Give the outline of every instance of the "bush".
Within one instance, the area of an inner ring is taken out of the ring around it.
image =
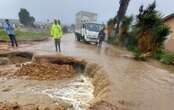
[[[134,55],[136,60],[145,61],[146,61],[146,59],[142,54],[140,50],[136,47],[133,47],[131,51],[132,51]]]
[[[173,64],[174,60],[174,54],[170,53],[160,50],[156,51],[156,53],[154,55],[154,56],[157,60],[161,60],[159,61],[165,64],[169,64],[167,65]]]
[[[173,63],[174,61],[174,54],[166,53],[164,54],[163,54],[160,61],[165,64],[168,64],[169,65]]]
[[[156,51],[154,55],[154,58],[158,60],[161,60],[163,54],[164,56],[165,52],[160,49]]]
[[[3,41],[9,41],[9,38],[3,29],[0,29],[0,40]]]
[[[152,54],[153,55],[157,49],[163,47],[164,41],[166,40],[166,36],[170,34],[170,28],[166,26],[164,22],[163,23],[163,18],[160,13],[156,10],[156,2],[150,4],[145,10],[142,5],[140,8],[139,13],[136,18],[136,22],[133,29],[137,35],[136,35],[138,39],[138,46],[141,51],[141,52],[145,53],[147,52],[151,52]]]
[[[129,32],[126,38],[125,39],[124,44],[127,49],[131,51],[133,49],[131,48],[136,48],[137,46],[137,39],[136,39],[134,34],[130,32]]]
[[[161,26],[155,28],[154,31],[154,39],[156,43],[157,45],[158,43],[157,47],[159,44],[159,47],[162,47],[164,43],[165,40],[167,39],[166,36],[169,35],[170,31],[170,28],[169,27],[165,25],[161,25]]]
[[[107,43],[117,45],[118,44],[118,40],[117,37],[110,37],[112,36],[108,37],[107,42]]]

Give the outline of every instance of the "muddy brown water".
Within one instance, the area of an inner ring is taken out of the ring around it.
[[[101,50],[97,49],[95,45],[84,44],[74,41],[74,34],[66,34],[62,41],[62,49],[64,54],[71,56],[79,57],[98,64],[102,66],[105,71],[106,71],[108,76],[112,83],[111,88],[112,95],[105,100],[111,103],[111,104],[116,105],[119,109],[124,110],[173,110],[174,106],[174,71],[170,70],[167,68],[151,64],[147,62],[138,62],[128,58],[122,57],[125,55],[130,55],[130,53],[128,52],[105,44]],[[32,51],[38,54],[56,54],[54,48],[54,43],[50,39],[50,41],[38,43],[38,44],[26,47],[25,46],[25,50]],[[24,50],[22,46],[18,50]]]
[[[0,65],[0,102],[3,102],[4,104],[0,103],[0,109],[6,109],[1,106],[4,106],[10,108],[6,110],[15,110],[15,107],[17,107],[16,103],[19,104],[19,107],[25,107],[26,105],[40,106],[39,110],[45,106],[51,110],[57,110],[57,109],[51,109],[49,106],[52,105],[60,107],[61,106],[68,110],[85,110],[91,105],[89,104],[94,98],[94,87],[92,83],[92,79],[83,73],[79,73],[85,68],[81,68],[82,63],[77,63],[76,60],[70,57],[59,56],[63,59],[48,56],[49,60],[44,57],[37,57],[33,56],[33,54],[22,52],[9,52],[11,53],[0,54],[0,58],[5,58],[9,59],[7,63],[3,65]],[[53,66],[54,66],[54,70],[46,70]],[[68,75],[67,71],[72,72],[72,76]],[[22,71],[19,76],[19,69],[23,69],[23,73]],[[25,70],[27,65],[32,67],[30,67]],[[11,105],[16,105],[10,109]],[[49,59],[50,59],[55,62],[50,62]],[[47,67],[41,67],[45,64]],[[69,68],[70,66],[74,66],[74,68]],[[37,63],[37,67],[33,65]],[[64,76],[60,76],[63,74],[64,72]],[[45,74],[42,77],[41,74]],[[26,74],[28,72],[31,74]],[[34,108],[30,110],[35,110]],[[58,109],[58,110],[64,110],[62,109]],[[30,73],[31,70],[33,73]],[[32,71],[33,67],[34,71]],[[45,68],[45,72],[43,69]],[[58,63],[57,64],[52,63]],[[60,72],[57,71],[62,71]]]
[[[47,107],[51,108],[51,106],[61,105],[67,109],[74,110],[84,110],[89,106],[89,102],[94,98],[93,93],[93,86],[91,82],[91,79],[86,77],[82,75],[80,77],[80,75],[76,77],[68,80],[60,81],[41,81],[31,80],[15,79],[11,79],[11,80],[4,78],[0,78],[0,84],[1,82],[0,89],[0,97],[1,95],[0,102],[2,102],[7,101],[12,103],[16,102],[24,106],[24,105],[33,104],[42,107]],[[55,109],[50,109],[53,110],[57,110]]]

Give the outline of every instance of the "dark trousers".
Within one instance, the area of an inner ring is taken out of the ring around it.
[[[99,39],[98,46],[98,48],[101,48],[102,46],[103,40],[101,39]]]
[[[11,43],[11,46],[14,47],[14,46],[18,47],[18,42],[17,44],[16,36],[11,34],[9,35],[8,35],[10,39]]]
[[[60,53],[61,51],[61,47],[60,46],[61,40],[59,39],[55,39],[55,44],[56,52],[58,52],[58,48]]]

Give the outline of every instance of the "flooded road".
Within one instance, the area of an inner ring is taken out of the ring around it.
[[[173,110],[174,106],[174,71],[170,70],[169,72],[167,69],[158,67],[159,66],[154,66],[146,62],[138,62],[128,58],[123,57],[130,54],[126,51],[122,50],[113,47],[109,45],[105,44],[101,50],[98,50],[95,45],[83,44],[74,40],[74,34],[67,34],[62,40],[62,46],[63,54],[70,56],[80,57],[92,62],[96,63],[103,67],[103,68],[107,73],[112,83],[112,96],[108,97],[107,101],[117,106],[122,110]],[[35,52],[37,54],[53,54],[55,50],[53,41],[49,40],[49,41],[42,42],[32,46],[28,47],[26,46],[24,50],[22,46],[19,50],[23,50],[27,51],[27,50]]]
[[[23,105],[32,104],[37,104],[41,106],[42,107],[52,105],[57,105],[62,104],[66,109],[75,110],[85,110],[89,106],[89,102],[94,99],[93,92],[94,88],[92,84],[91,79],[85,76],[81,75],[80,75],[76,77],[68,80],[54,81],[42,81],[30,80],[16,79],[0,78],[0,84],[1,82],[0,89],[0,97],[1,95],[0,102],[10,101],[8,102],[17,102]],[[34,110],[36,109],[31,109]],[[53,109],[56,110],[58,109]]]
[[[69,81],[62,85],[58,84],[54,84],[57,85],[59,85],[59,87],[52,87],[50,90],[50,87],[42,89],[43,88],[42,86],[38,87],[33,87],[29,89],[34,93],[47,95],[51,98],[55,100],[61,100],[65,102],[66,103],[71,104],[74,110],[87,110],[85,109],[89,106],[88,103],[94,98],[93,93],[94,88],[90,79],[82,75],[71,81]]]

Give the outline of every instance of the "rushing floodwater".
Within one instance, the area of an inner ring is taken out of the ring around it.
[[[0,78],[0,84],[1,82],[0,89],[0,101],[5,100],[12,101],[12,99],[20,103],[25,103],[38,104],[38,103],[41,100],[49,101],[45,103],[48,104],[52,101],[51,100],[59,104],[59,102],[67,103],[69,106],[75,110],[86,110],[86,108],[90,105],[88,105],[90,101],[94,99],[93,92],[94,88],[92,84],[91,79],[85,76],[81,75],[66,81],[48,81],[50,82],[44,81],[35,81],[14,79]],[[47,99],[40,97],[42,96],[47,96],[51,99],[45,98]],[[26,102],[29,100],[31,100],[31,102]],[[33,103],[32,101],[33,99]]]
[[[168,69],[168,67],[152,65],[146,62],[138,62],[128,58],[122,57],[129,54],[128,52],[108,45],[104,45],[102,49],[98,50],[95,45],[90,45],[82,43],[76,42],[73,34],[66,34],[62,40],[62,53],[66,55],[80,57],[92,62],[96,63],[102,66],[107,73],[112,83],[111,91],[113,92],[111,99],[108,100],[117,106],[121,109],[126,110],[174,110],[174,69]],[[51,54],[55,52],[54,46],[54,42],[50,40],[49,41],[43,42],[32,46],[24,47],[19,48],[19,50],[24,50],[33,51],[39,54]]]
[[[64,84],[56,88],[46,89],[42,90],[40,86],[40,88],[36,87],[32,88],[32,91],[40,94],[44,94],[47,95],[53,99],[57,100],[61,100],[69,104],[72,104],[74,109],[75,110],[85,110],[88,105],[89,102],[94,98],[93,93],[94,88],[92,84],[90,79],[84,76],[81,76],[76,79],[67,83]]]

